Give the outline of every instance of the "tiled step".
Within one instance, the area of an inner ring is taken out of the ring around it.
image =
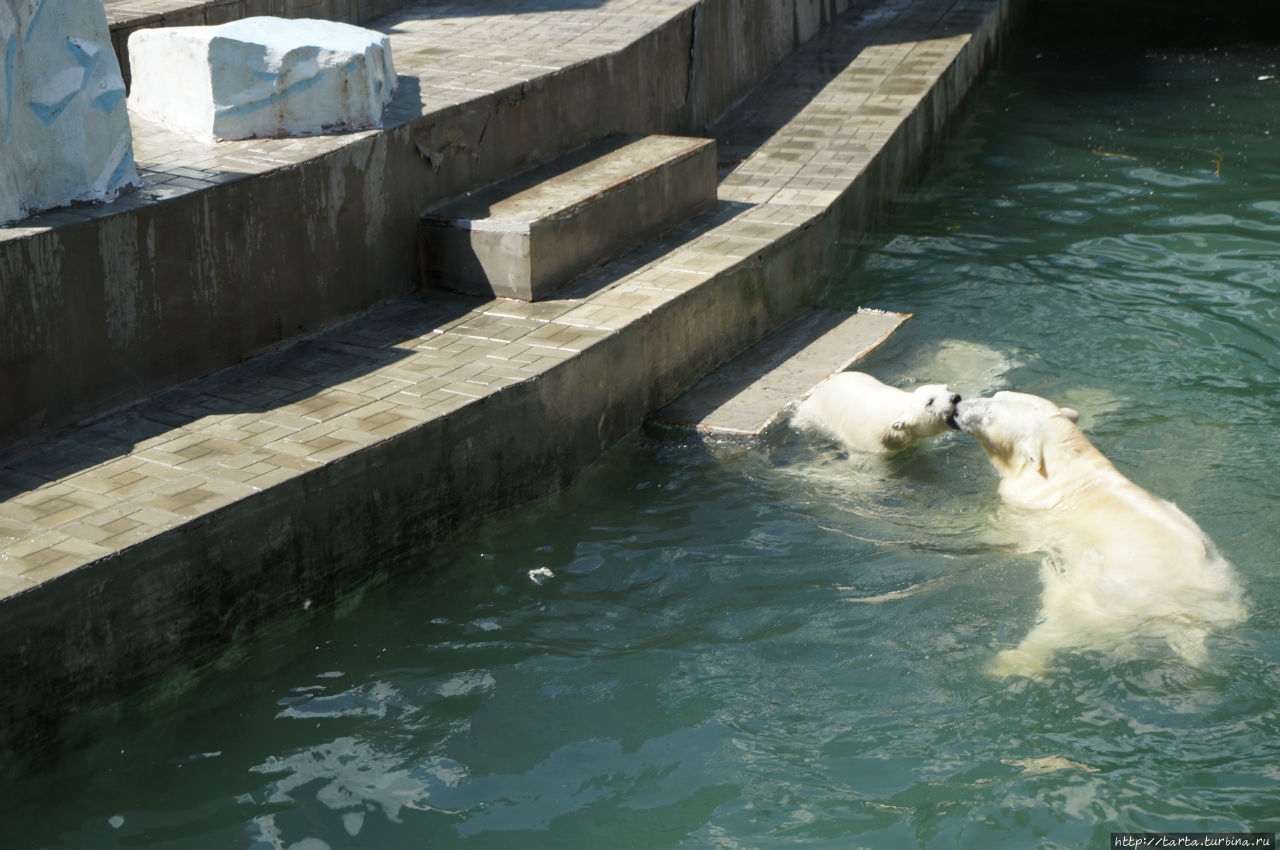
[[[420,262],[424,284],[473,294],[537,300],[590,268],[615,257],[715,205],[717,176],[714,140],[656,135],[607,139],[424,215],[420,230]]]
[[[660,426],[693,428],[700,432],[720,436],[757,436],[777,420],[789,404],[803,398],[826,377],[844,370],[883,343],[911,315],[863,308],[855,312],[815,308],[786,324],[711,373],[678,398],[651,416],[649,422]]]

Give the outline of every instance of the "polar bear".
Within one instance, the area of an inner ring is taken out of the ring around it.
[[[968,394],[977,395],[987,394],[1010,386],[1008,374],[1036,357],[1016,349],[1007,351],[994,349],[984,344],[956,338],[946,338],[906,352],[897,365],[895,373],[904,377],[922,380],[939,380],[945,377],[947,384],[963,388]]]
[[[1037,623],[1017,648],[1000,652],[990,672],[996,675],[1040,676],[1057,649],[1097,649],[1121,654],[1135,650],[1147,640],[1163,641],[1188,663],[1199,666],[1206,660],[1205,639],[1209,631],[1241,621],[1246,616],[1241,592],[1232,568],[1196,523],[1172,503],[1155,497],[1124,476],[1090,442],[1077,425],[1078,413],[1037,396],[1003,390],[991,397],[965,400],[956,409],[958,428],[976,438],[1000,476],[999,493],[1008,519],[1030,549],[1044,552],[1042,605]]]
[[[870,375],[859,372],[839,372],[823,381],[798,406],[791,421],[798,426],[815,428],[836,438],[853,450],[877,453],[896,452],[921,439],[938,435],[954,426],[954,410],[961,397],[943,385],[924,385],[910,392],[886,385]]]

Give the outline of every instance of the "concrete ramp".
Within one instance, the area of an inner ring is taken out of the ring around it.
[[[878,347],[911,315],[863,308],[853,312],[818,308],[806,312],[712,372],[684,394],[651,416],[648,422],[660,426],[690,428],[706,434],[755,437],[776,421],[788,405],[807,396],[823,379],[846,368]]]

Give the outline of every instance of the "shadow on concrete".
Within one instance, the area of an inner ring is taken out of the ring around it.
[[[644,267],[658,260],[736,217],[751,208],[750,204],[720,200],[716,207],[673,228],[615,260],[600,265],[539,300],[546,302],[585,299]]]
[[[465,317],[492,299],[434,289],[379,306],[334,328],[236,366],[190,382],[123,409],[82,423],[64,432],[0,450],[0,501],[133,452],[155,438],[173,439],[205,417],[262,414],[262,430],[269,428],[270,413],[351,381],[366,377],[411,355],[421,339]],[[596,267],[538,302],[583,300],[741,213],[749,205],[723,202],[716,209],[688,221],[622,257]],[[424,380],[439,376],[439,372],[423,373]]]
[[[748,157],[790,122],[868,48],[918,42],[970,34],[982,21],[982,10],[975,8],[971,15],[955,13],[945,8],[934,10],[937,17],[899,15],[898,4],[892,0],[853,0],[849,9],[790,55],[735,106],[713,123],[708,132],[717,139],[722,172],[729,170]],[[884,83],[900,84],[900,74],[891,74]],[[867,94],[878,93],[869,87]]]
[[[406,19],[439,19],[530,14],[566,11],[578,11],[596,9],[604,6],[604,0],[419,0],[372,22],[373,27],[386,32],[396,32],[396,21]]]
[[[398,74],[396,90],[383,112],[383,129],[393,127],[420,117],[428,107],[422,95],[421,84],[419,77]]]
[[[270,413],[409,357],[418,339],[446,326],[475,309],[480,300],[446,293],[431,293],[424,297],[411,297],[385,304],[327,331],[242,364],[193,381],[123,409],[83,423],[61,434],[4,449],[0,454],[0,501],[129,453],[157,436],[171,439],[204,417]]]
[[[736,431],[708,423],[715,413],[746,392],[764,376],[792,361],[816,340],[849,320],[851,312],[814,308],[770,333],[745,351],[706,375],[682,395],[651,415],[647,424],[665,428],[683,428],[706,437],[714,435],[729,439],[746,439],[759,436],[774,422],[785,405],[775,405],[775,395],[762,388],[756,395],[763,400],[756,403],[752,412],[757,414],[749,426]],[[809,391],[814,383],[844,365],[838,361],[812,382],[801,380],[795,395]]]

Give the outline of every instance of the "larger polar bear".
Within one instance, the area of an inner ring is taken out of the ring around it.
[[[921,439],[938,435],[954,426],[954,411],[961,397],[943,385],[924,385],[910,392],[886,385],[870,375],[859,372],[840,372],[826,379],[797,407],[792,420],[798,426],[815,428],[833,436],[853,450],[880,453],[896,452]]]
[[[975,436],[1000,476],[999,492],[1007,513],[1031,549],[1044,552],[1042,605],[1038,621],[1017,648],[1000,652],[990,672],[999,675],[1039,676],[1057,649],[1097,649],[1126,654],[1152,639],[1165,642],[1187,662],[1200,666],[1206,659],[1205,638],[1210,631],[1241,621],[1246,613],[1234,572],[1196,523],[1172,503],[1155,497],[1120,473],[1078,428],[1076,412],[1034,395],[1004,391],[991,397],[966,400],[957,407],[956,421],[962,431]]]

